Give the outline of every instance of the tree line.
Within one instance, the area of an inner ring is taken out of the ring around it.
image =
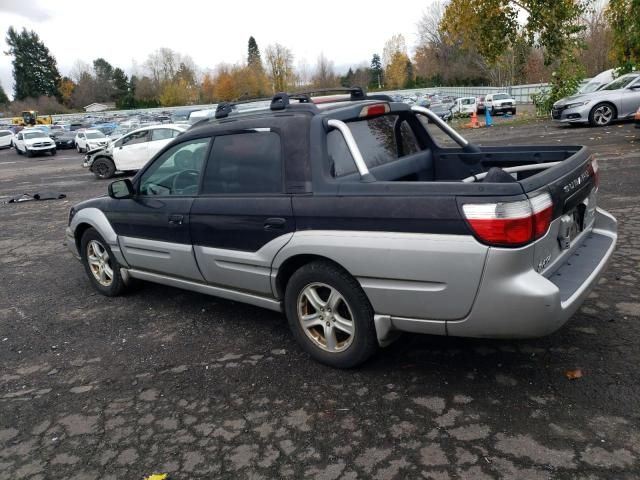
[[[458,85],[493,85],[504,86],[525,83],[551,82],[552,88],[539,102],[549,102],[572,91],[585,75],[594,75],[611,67],[620,67],[620,72],[629,71],[640,63],[640,2],[632,0],[437,0],[424,13],[418,25],[418,39],[411,56],[403,35],[394,35],[385,42],[382,54],[373,53],[371,59],[352,66],[342,75],[338,75],[333,61],[321,53],[312,67],[303,59],[296,60],[291,49],[278,43],[268,45],[262,53],[254,36],[248,38],[246,60],[236,64],[220,64],[213,70],[201,71],[190,56],[163,47],[153,51],[141,65],[133,65],[129,75],[103,58],[96,58],[91,65],[78,60],[68,76],[60,76],[56,60],[36,32],[9,28],[7,34],[8,55],[13,56],[14,99],[9,109],[36,108],[43,113],[77,111],[94,102],[113,103],[119,109],[211,103],[265,97],[275,92],[341,86],[366,86],[369,90]],[[10,103],[0,85],[0,105]],[[525,11],[526,20],[519,14]]]

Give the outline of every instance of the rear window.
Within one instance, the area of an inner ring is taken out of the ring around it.
[[[347,123],[368,167],[371,168],[392,162],[404,156],[420,151],[419,145],[411,128],[408,123],[397,115],[388,115]],[[327,134],[327,146],[331,173],[335,178],[358,172],[353,159],[341,133],[337,130],[333,130]]]

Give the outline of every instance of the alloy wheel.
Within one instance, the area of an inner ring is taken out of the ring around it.
[[[594,112],[593,117],[596,124],[601,125],[606,125],[610,123],[612,119],[613,115],[613,111],[611,107],[607,105],[600,105]]]
[[[114,275],[108,251],[98,240],[91,240],[87,246],[87,260],[91,271],[96,281],[97,281],[102,285],[108,287],[112,284]]]
[[[313,283],[308,285],[300,292],[297,302],[297,312],[298,320],[308,338],[317,346],[323,350],[332,353],[342,352],[352,344],[355,332],[355,322],[351,309],[343,295],[332,286],[322,283]]]

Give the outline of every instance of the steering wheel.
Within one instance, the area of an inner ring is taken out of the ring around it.
[[[184,170],[179,173],[175,175],[172,184],[172,193],[178,193],[182,194],[195,193],[197,192],[198,182],[200,172],[196,170]]]

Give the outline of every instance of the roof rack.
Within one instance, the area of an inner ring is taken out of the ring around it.
[[[292,93],[280,92],[271,97],[267,97],[237,101],[226,102],[222,102],[217,105],[215,116],[216,120],[228,117],[236,105],[270,101],[270,110],[275,111],[286,109],[293,99],[301,103],[312,103],[312,95],[334,93],[350,93],[349,101],[354,101],[371,99],[375,100],[392,101],[391,96],[378,94],[368,95],[362,87],[356,86],[350,87],[338,87],[312,90]]]

